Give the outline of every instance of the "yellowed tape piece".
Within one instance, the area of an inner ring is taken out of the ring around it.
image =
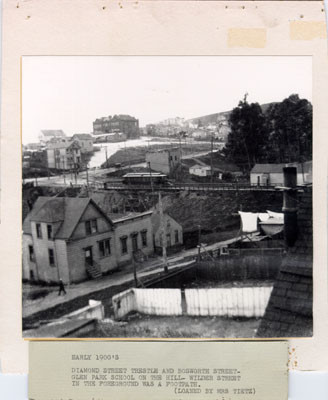
[[[324,21],[290,21],[290,40],[311,40],[319,38],[324,39],[326,38],[326,27]]]
[[[228,47],[238,47],[259,48],[264,48],[266,45],[266,29],[260,28],[230,28],[228,31]]]

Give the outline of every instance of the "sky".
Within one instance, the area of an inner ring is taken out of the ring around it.
[[[92,133],[92,122],[97,118],[117,114],[129,114],[139,119],[140,126],[179,116],[188,119],[213,113],[227,111],[237,106],[239,101],[248,93],[248,101],[262,104],[275,101],[281,101],[293,93],[312,102],[312,59],[308,56],[25,56],[22,63],[22,113],[23,143],[36,142],[41,129],[61,129],[69,136],[75,133]]]

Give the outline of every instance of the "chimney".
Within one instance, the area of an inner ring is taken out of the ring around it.
[[[284,215],[284,228],[285,242],[288,247],[292,247],[294,245],[297,238],[298,229],[297,224],[297,167],[283,167],[284,181],[283,209]]]

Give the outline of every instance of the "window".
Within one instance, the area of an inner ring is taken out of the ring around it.
[[[42,234],[41,225],[42,224],[38,223],[36,225],[36,230],[37,236],[38,238],[42,238]]]
[[[122,254],[126,254],[128,252],[127,243],[127,236],[122,237],[120,238],[121,244],[121,250]]]
[[[86,234],[89,235],[93,234],[98,232],[97,224],[97,220],[95,219],[87,221],[85,223]]]
[[[143,247],[147,247],[147,230],[143,230],[142,232],[141,230],[141,237],[142,245]]]
[[[47,225],[47,233],[48,239],[52,239],[52,225]]]
[[[177,230],[175,230],[175,242],[176,244],[179,243],[179,231]]]
[[[54,266],[55,264],[54,256],[54,252],[53,249],[48,249],[49,262],[50,266]]]
[[[32,245],[30,245],[28,246],[29,250],[29,260],[33,262],[35,261],[35,258],[34,249]]]
[[[111,253],[110,242],[110,238],[98,242],[98,245],[100,257],[105,257],[110,255]]]

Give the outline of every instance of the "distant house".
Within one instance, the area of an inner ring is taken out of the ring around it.
[[[91,135],[89,134],[84,133],[80,133],[78,134],[74,134],[71,139],[73,141],[75,141],[80,145],[81,149],[81,153],[89,153],[93,152],[93,139]]]
[[[193,175],[201,177],[206,177],[211,175],[211,167],[206,165],[199,165],[197,164],[189,168],[189,172],[192,176]]]
[[[118,115],[104,117],[96,119],[93,123],[93,133],[96,135],[106,133],[112,133],[118,131],[124,133],[128,139],[133,138],[139,137],[139,120],[129,115],[120,114]]]
[[[167,213],[163,213],[163,224],[165,228],[166,238],[166,246],[169,251],[170,248],[179,247],[183,244],[183,230],[181,225]],[[154,240],[154,245],[155,249],[163,247],[163,234],[160,219],[159,211],[155,210],[151,218],[153,230]]]
[[[64,138],[66,137],[65,133],[61,130],[41,130],[41,131],[38,138],[41,143],[44,144],[48,142],[52,139]]]
[[[68,170],[77,169],[81,167],[81,147],[77,141],[71,141],[67,142],[49,143],[47,146],[47,152],[48,168],[53,169],[64,170]]]
[[[194,139],[206,139],[210,137],[211,137],[211,132],[210,132],[207,130],[202,129],[198,129],[194,131],[193,131],[191,135]]]
[[[154,151],[148,151],[146,154],[146,161],[151,169],[155,171],[164,173],[165,174],[171,174],[180,162],[181,158],[180,150],[177,146],[173,148],[171,148]]]
[[[152,211],[140,214],[132,214],[120,216],[115,213],[115,219],[110,218],[91,198],[69,198],[39,197],[35,203],[33,208],[24,221],[23,228],[23,279],[50,283],[57,282],[61,279],[66,283],[78,282],[91,278],[95,278],[114,270],[123,264],[130,263],[135,253],[141,253],[147,256],[153,252],[151,215]]]
[[[44,145],[43,145],[39,142],[35,143],[29,143],[23,147],[23,151],[42,151],[40,150],[44,149]]]
[[[37,150],[29,151],[24,151],[23,154],[23,167],[30,168],[47,168],[47,154],[46,150],[42,150],[36,151]]]
[[[265,186],[268,185],[283,185],[283,167],[293,166],[297,168],[297,184],[299,185],[312,183],[312,161],[308,161],[303,163],[276,164],[256,164],[253,168],[250,173],[250,181],[251,185]]]

